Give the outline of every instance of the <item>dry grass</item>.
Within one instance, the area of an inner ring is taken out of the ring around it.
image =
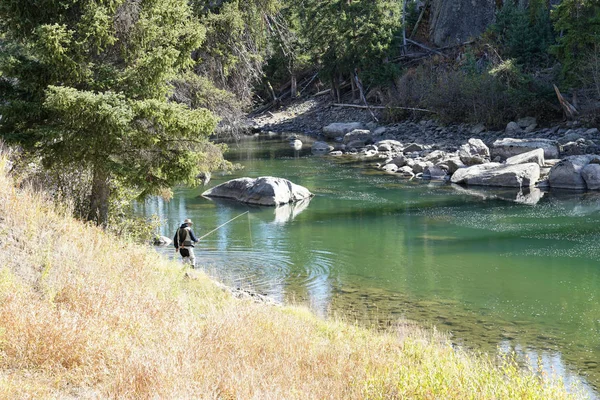
[[[95,228],[75,221],[42,195],[14,188],[10,179],[0,172],[0,398],[103,398],[310,399],[405,398],[534,399],[569,398],[563,388],[506,363],[504,369],[494,367],[489,360],[455,351],[434,334],[416,330],[382,334],[339,322],[319,320],[303,308],[269,306],[233,300],[200,274],[189,280],[179,265],[167,262],[146,248],[125,244]]]

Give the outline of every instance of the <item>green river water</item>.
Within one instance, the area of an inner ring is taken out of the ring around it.
[[[236,177],[279,176],[309,188],[316,196],[308,203],[274,209],[211,201],[200,196],[204,188],[176,188],[174,198],[169,203],[155,197],[138,206],[140,214],[157,215],[166,221],[160,233],[171,238],[183,219],[192,218],[197,237],[247,210],[250,214],[234,221],[200,242],[196,249],[199,266],[229,285],[250,288],[280,300],[310,305],[320,315],[338,314],[351,321],[384,327],[411,321],[449,333],[453,344],[488,353],[516,352],[520,358],[559,375],[569,383],[582,379],[591,397],[597,396],[593,388],[600,387],[600,193],[533,193],[528,196],[509,190],[470,190],[443,183],[411,182],[376,171],[369,163],[309,155],[311,150],[294,151],[284,138],[262,138],[231,145],[226,158],[245,167],[229,176],[213,176],[210,187]],[[158,250],[174,257],[173,248]]]

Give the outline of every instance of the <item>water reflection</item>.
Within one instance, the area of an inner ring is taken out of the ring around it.
[[[481,198],[486,200],[493,199],[497,199],[516,203],[520,204],[535,205],[543,198],[546,193],[539,189],[534,187],[528,188],[505,188],[483,187],[472,186],[466,187],[455,184],[451,184],[452,188],[458,192]]]

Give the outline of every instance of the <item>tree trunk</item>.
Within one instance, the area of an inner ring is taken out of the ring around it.
[[[295,99],[297,96],[297,77],[295,73],[292,73],[291,78],[291,95],[292,99]]]
[[[88,221],[93,221],[99,226],[106,227],[108,223],[108,214],[110,190],[110,179],[108,173],[101,167],[95,167],[93,176],[92,189],[90,200],[90,208],[88,216]]]

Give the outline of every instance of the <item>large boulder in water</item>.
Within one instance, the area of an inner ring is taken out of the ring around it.
[[[460,169],[455,172],[451,179],[452,183],[461,183],[469,185],[489,186],[510,187],[529,187],[535,185],[538,181],[540,177],[540,168],[538,164],[532,163],[513,165],[505,165],[494,163],[489,163]]]
[[[231,180],[206,191],[202,195],[208,197],[222,198],[235,200],[241,202],[251,204],[269,206],[276,206],[291,203],[312,197],[313,195],[309,190],[304,187],[295,184],[286,179],[273,177],[260,177],[256,179],[248,178],[242,178]]]
[[[549,177],[549,183],[552,188],[579,190],[585,190],[588,186],[584,178],[583,171],[590,163],[600,163],[600,157],[593,155],[582,155],[580,156],[571,156],[564,159],[552,167]],[[593,187],[593,180],[590,174],[590,170],[588,170],[586,177],[590,182]]]

